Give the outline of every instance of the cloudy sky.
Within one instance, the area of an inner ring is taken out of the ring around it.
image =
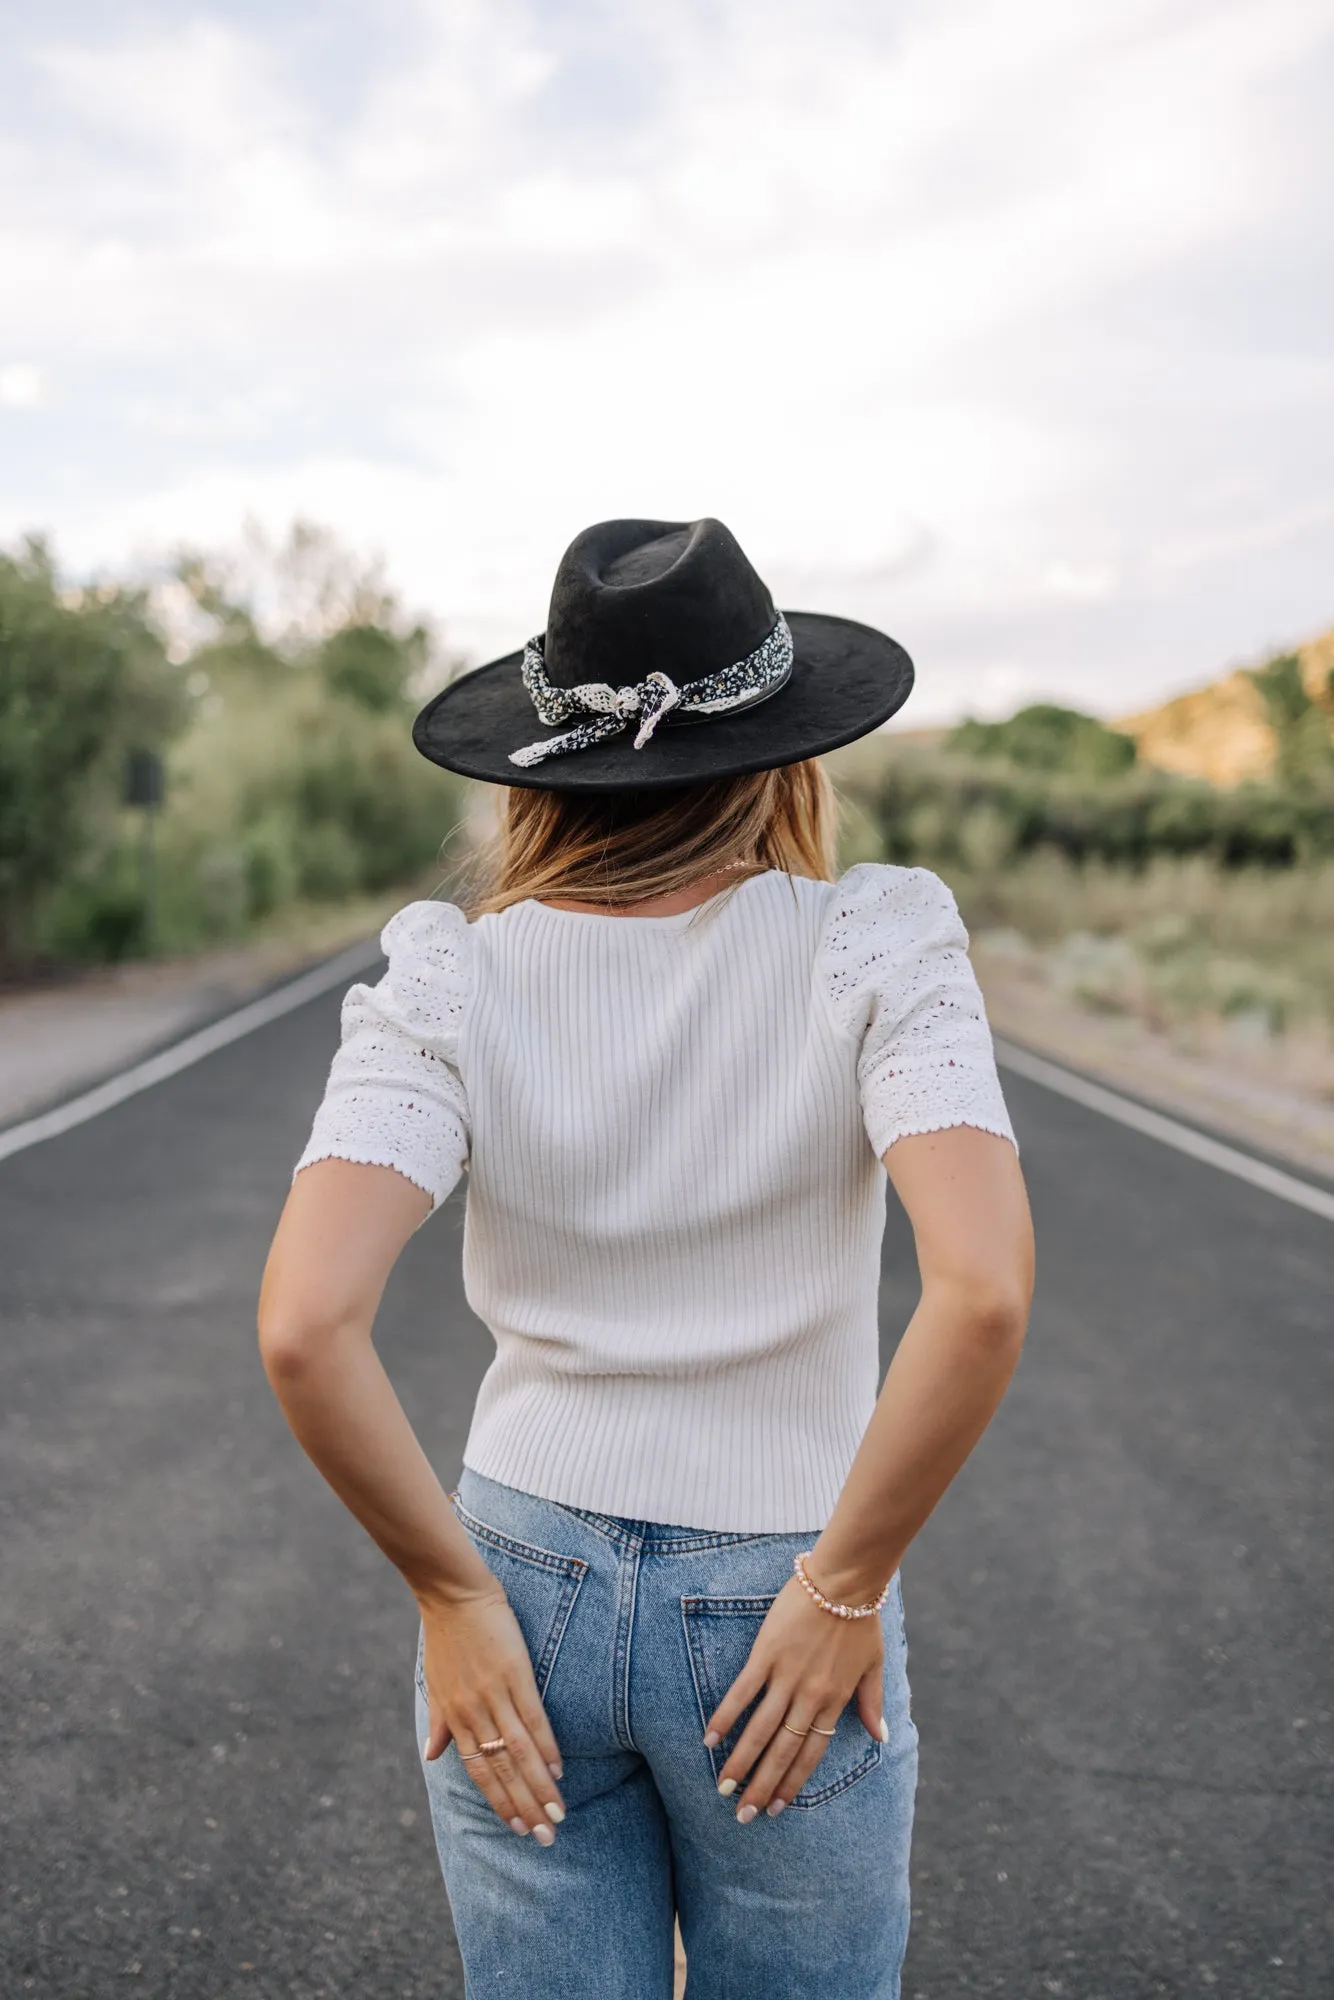
[[[1115,714],[1334,623],[1334,0],[389,0],[0,0],[6,53],[0,158],[0,538],[46,529],[71,572],[144,564],[182,540],[228,543],[249,514],[277,530],[297,513],[327,522],[360,551],[383,550],[394,581],[478,658],[539,629],[554,561],[574,530],[605,515],[723,516],[784,602],[883,623],[915,653],[922,678],[906,724],[1050,694]]]

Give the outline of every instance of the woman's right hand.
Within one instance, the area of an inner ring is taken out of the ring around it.
[[[424,1631],[424,1667],[430,1722],[422,1754],[427,1763],[439,1757],[452,1740],[457,1744],[465,1769],[501,1819],[518,1835],[532,1833],[540,1845],[550,1845],[565,1814],[557,1784],[562,1768],[556,1741],[538,1693],[532,1665],[521,1631],[499,1582],[473,1593],[419,1601]],[[482,1743],[503,1740],[504,1751],[474,1756]]]

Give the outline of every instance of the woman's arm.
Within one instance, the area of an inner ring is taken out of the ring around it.
[[[825,1594],[839,1602],[862,1603],[877,1594],[975,1446],[1004,1394],[1019,1358],[1033,1287],[1034,1248],[1027,1199],[1016,1153],[1006,1140],[965,1127],[900,1140],[884,1161],[913,1229],[922,1287],[921,1297],[891,1363],[880,1398],[830,1521],[815,1546],[809,1568]]]
[[[913,1228],[923,1289],[833,1514],[813,1548],[807,1572],[829,1599],[855,1605],[873,1601],[977,1442],[1002,1397],[1018,1360],[1032,1291],[1033,1243],[1027,1200],[1016,1154],[1007,1140],[963,1126],[898,1140],[884,1159]],[[814,1605],[794,1578],[773,1605],[743,1671],[710,1721],[709,1735],[720,1740],[762,1689],[763,1697],[720,1776],[729,1793],[750,1773],[738,1810],[781,1809],[805,1784],[826,1746],[822,1736],[799,1737],[780,1725],[831,1727],[856,1689],[863,1723],[874,1734],[880,1734],[882,1642],[879,1619],[841,1621]]]
[[[418,1442],[374,1348],[371,1330],[385,1284],[399,1253],[429,1211],[429,1197],[396,1170],[330,1158],[297,1175],[279,1224],[264,1276],[259,1309],[260,1348],[266,1372],[295,1436],[326,1480],[402,1574],[417,1600],[425,1629],[431,1727],[423,1755],[434,1759],[456,1735],[463,1750],[503,1736],[507,1754],[470,1760],[466,1766],[502,1819],[547,1845],[563,1811],[553,1778],[559,1771],[559,1752],[536,1690],[531,1663],[503,1591],[472,1546]]]

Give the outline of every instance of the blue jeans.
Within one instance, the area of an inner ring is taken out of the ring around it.
[[[458,1497],[459,1518],[506,1592],[522,1629],[563,1760],[566,1819],[551,1849],[515,1835],[490,1809],[452,1747],[425,1771],[433,1825],[471,2000],[671,2000],[674,1916],[680,1916],[692,2000],[897,2000],[909,1918],[908,1865],[916,1773],[916,1732],[910,1716],[901,1597],[896,1583],[884,1612],[887,1745],[871,1739],[850,1705],[806,1787],[782,1815],[741,1825],[715,1785],[739,1728],[713,1752],[702,1743],[706,1721],[745,1662],[766,1611],[811,1535],[726,1534],[615,1518],[547,1502],[465,1471]],[[420,1743],[428,1718],[418,1653],[416,1721]]]

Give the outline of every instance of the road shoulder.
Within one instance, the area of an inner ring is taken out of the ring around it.
[[[1187,1037],[1157,1030],[1128,1015],[1096,1011],[1052,990],[1006,956],[975,942],[973,953],[993,1032],[1144,1103],[1296,1168],[1334,1180],[1334,1103],[1314,1089],[1302,1088],[1283,1067],[1281,1051],[1252,1049],[1240,1041],[1230,1045],[1225,1025]]]
[[[305,910],[287,926],[248,942],[183,958],[92,968],[60,981],[0,991],[0,1130],[20,1122],[117,1073],[201,1026],[241,1007],[276,984],[375,934],[412,891],[403,891],[312,914]]]

